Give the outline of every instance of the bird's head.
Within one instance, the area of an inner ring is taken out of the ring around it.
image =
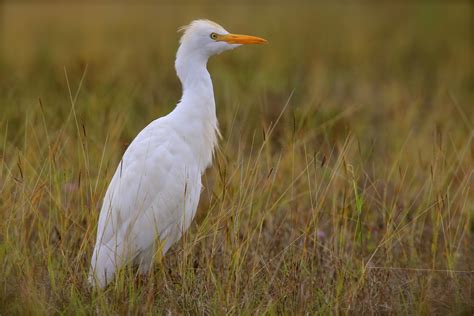
[[[184,32],[180,40],[180,45],[187,48],[185,49],[192,54],[201,55],[207,58],[213,55],[218,54],[224,51],[233,49],[244,44],[259,44],[268,43],[265,39],[253,36],[236,34],[231,34],[218,24],[208,20],[195,20],[188,25],[179,29]]]

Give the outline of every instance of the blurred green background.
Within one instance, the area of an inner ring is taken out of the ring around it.
[[[230,31],[259,35],[269,39],[271,45],[244,49],[211,59],[209,68],[214,79],[218,108],[236,106],[224,97],[232,92],[231,102],[242,104],[262,101],[255,98],[268,98],[270,105],[286,99],[293,88],[295,103],[329,100],[339,107],[347,107],[347,102],[361,107],[373,120],[366,122],[379,132],[384,133],[385,121],[379,117],[382,108],[392,107],[397,114],[410,115],[413,107],[420,107],[416,124],[422,126],[427,116],[435,115],[436,106],[443,107],[441,120],[458,112],[447,95],[452,95],[467,114],[472,114],[474,83],[472,68],[472,7],[466,2],[381,3],[356,3],[332,4],[328,2],[265,2],[257,5],[246,1],[164,4],[149,2],[135,4],[103,2],[80,4],[69,2],[33,2],[3,3],[1,35],[1,100],[5,117],[17,125],[31,106],[36,106],[36,99],[42,96],[48,108],[47,116],[62,116],[69,110],[67,105],[55,106],[67,100],[64,71],[66,67],[72,81],[77,83],[87,64],[88,68],[82,98],[84,104],[93,96],[101,109],[77,107],[85,116],[116,112],[127,112],[127,117],[145,122],[172,109],[180,95],[180,86],[174,72],[174,57],[178,44],[177,28],[196,18],[207,18],[219,22]],[[259,96],[243,92],[248,89],[259,92]],[[440,105],[434,105],[436,98],[444,98]]]
[[[7,2],[2,4],[0,101],[2,106],[2,124],[8,123],[15,132],[8,135],[7,139],[14,140],[26,126],[23,121],[42,97],[46,119],[53,128],[61,125],[70,108],[65,70],[69,76],[73,91],[88,67],[76,111],[82,121],[87,123],[91,135],[101,141],[107,134],[107,122],[124,121],[123,141],[128,142],[150,119],[167,114],[180,98],[180,86],[174,70],[174,59],[179,37],[177,28],[199,17],[214,20],[233,32],[263,36],[271,42],[267,47],[248,47],[210,59],[209,68],[214,81],[219,116],[224,133],[227,127],[224,116],[230,121],[236,112],[236,135],[252,133],[262,119],[266,125],[274,121],[292,91],[292,115],[308,130],[341,113],[345,113],[339,125],[329,136],[346,127],[364,142],[378,141],[395,150],[404,137],[393,137],[393,133],[405,137],[410,131],[427,137],[436,128],[440,133],[450,130],[455,140],[464,141],[472,129],[474,90],[472,28],[472,6],[467,2],[373,3],[369,2],[336,4],[328,2],[265,2],[260,4],[243,1],[227,2],[210,1],[201,3],[116,3],[100,2],[81,4],[70,2]]]

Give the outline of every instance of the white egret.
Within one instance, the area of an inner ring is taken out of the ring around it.
[[[111,281],[117,270],[127,264],[137,264],[140,273],[145,274],[150,270],[156,249],[161,245],[163,255],[176,242],[189,227],[197,208],[202,186],[201,177],[206,168],[210,166],[219,133],[212,82],[206,67],[209,57],[245,44],[257,44],[266,43],[265,39],[253,36],[230,34],[221,26],[208,20],[196,20],[183,28],[175,63],[176,72],[181,82],[183,91],[182,98],[173,111],[167,115],[155,120],[142,130],[131,143],[124,154],[106,192],[100,214],[97,231],[97,239],[91,260],[90,281],[93,285],[104,287]]]

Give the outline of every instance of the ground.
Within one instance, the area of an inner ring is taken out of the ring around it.
[[[473,12],[468,2],[374,3],[351,4],[270,2],[262,4],[207,2],[201,5],[144,2],[140,4],[26,2],[1,4],[0,110],[0,314],[62,313],[143,314],[151,312],[181,314],[335,314],[471,314],[474,310],[474,173],[474,85],[472,28]],[[127,144],[150,121],[169,112],[180,98],[180,86],[173,67],[179,36],[177,28],[196,18],[211,18],[233,32],[261,36],[269,39],[269,45],[241,48],[212,58],[208,66],[213,78],[222,139],[213,164],[203,178],[204,187],[197,216],[188,233],[163,259],[158,257],[151,276],[137,279],[133,266],[125,269],[105,291],[91,291],[86,281],[102,196]]]

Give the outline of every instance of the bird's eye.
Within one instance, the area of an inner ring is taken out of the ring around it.
[[[211,39],[216,40],[218,36],[216,33],[211,33],[210,35]]]

